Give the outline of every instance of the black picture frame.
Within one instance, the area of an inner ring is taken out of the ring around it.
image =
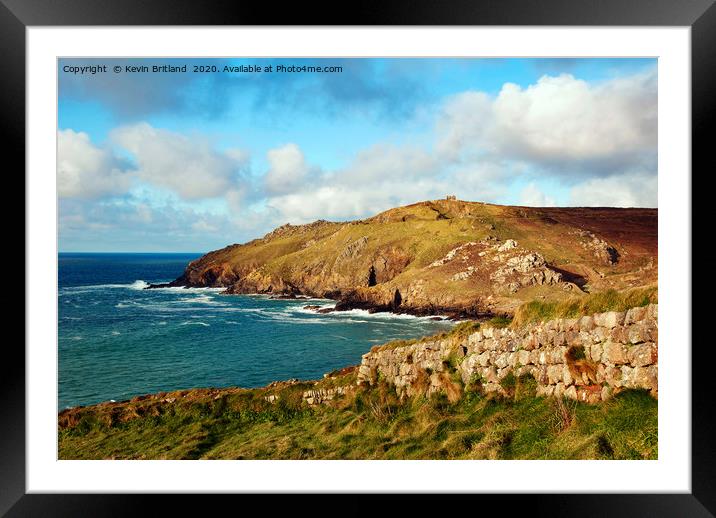
[[[6,158],[15,158],[16,172],[25,168],[25,31],[28,26],[157,25],[455,25],[687,26],[691,27],[692,101],[692,170],[714,171],[715,162],[712,143],[716,98],[716,7],[713,0],[502,0],[433,2],[429,0],[365,2],[334,10],[302,3],[287,3],[279,9],[271,3],[180,0],[62,0],[0,0],[0,47],[2,51],[0,81],[0,118]],[[692,347],[692,492],[688,494],[660,494],[510,495],[510,510],[523,506],[532,514],[556,516],[713,516],[716,510],[714,427],[711,411],[713,404],[708,384],[713,347],[704,342],[704,347]],[[0,516],[71,516],[126,515],[146,508],[147,495],[51,495],[25,494],[25,355],[19,341],[6,340],[3,350],[3,374],[0,378],[2,418],[0,430]],[[696,341],[685,335],[683,344],[685,351]],[[682,172],[685,182],[693,178],[692,172]],[[499,495],[485,495],[480,498],[505,498]],[[696,305],[693,314],[700,315]]]

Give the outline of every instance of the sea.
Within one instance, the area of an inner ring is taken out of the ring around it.
[[[273,299],[265,295],[226,295],[216,288],[173,288],[145,289],[149,283],[168,282],[180,276],[187,264],[202,254],[180,254],[60,253],[58,259],[58,409],[112,401],[120,401],[144,394],[181,389],[212,387],[261,387],[273,381],[295,378],[302,380],[319,379],[325,372],[360,363],[361,356],[373,346],[397,339],[409,339],[449,330],[454,323],[448,320],[355,310],[320,314],[303,306],[333,307],[335,302],[327,299],[293,300]]]

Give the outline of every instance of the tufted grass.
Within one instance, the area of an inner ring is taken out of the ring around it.
[[[641,287],[622,291],[608,290],[580,297],[575,297],[557,302],[549,302],[534,300],[520,306],[517,310],[512,321],[512,326],[518,327],[528,323],[546,321],[558,318],[573,318],[579,316],[610,311],[623,311],[635,307],[639,307],[658,302],[658,290],[656,286]]]
[[[289,387],[278,392],[281,397],[278,403],[265,402],[261,389],[240,391],[220,396],[190,396],[172,403],[124,403],[114,407],[89,407],[80,411],[77,422],[59,430],[59,458],[66,459],[651,459],[657,458],[657,402],[644,391],[626,391],[603,403],[593,405],[534,396],[534,380],[519,378],[507,382],[508,396],[485,395],[470,389],[454,404],[445,395],[400,399],[391,386],[382,383],[370,388],[362,388],[328,406],[309,408],[301,404],[300,394],[305,386]]]

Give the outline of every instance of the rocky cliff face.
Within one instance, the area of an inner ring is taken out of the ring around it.
[[[452,390],[454,376],[459,376],[465,385],[477,384],[486,392],[504,392],[504,380],[509,376],[531,375],[538,381],[538,395],[563,396],[592,403],[606,399],[623,388],[647,388],[656,398],[658,391],[658,343],[657,304],[637,307],[624,312],[609,312],[572,319],[558,319],[517,329],[496,329],[487,327],[462,338],[429,339],[415,344],[399,347],[382,346],[364,355],[358,373],[358,383],[375,384],[379,378],[395,386],[399,393],[409,396]]]
[[[534,299],[558,300],[568,295],[644,285],[656,281],[657,263],[657,210],[649,209],[523,208],[450,200],[436,200],[393,209],[369,219],[343,223],[320,221],[301,226],[285,225],[257,240],[215,251],[189,264],[183,275],[170,284],[174,286],[210,286],[227,288],[227,293],[303,294],[337,299],[337,309],[361,308],[422,314],[449,313],[468,317],[510,312],[522,302]]]

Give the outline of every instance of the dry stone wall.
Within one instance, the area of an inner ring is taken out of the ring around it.
[[[644,307],[636,307],[624,312],[608,312],[572,319],[558,319],[514,329],[484,328],[462,339],[448,338],[392,348],[380,348],[363,355],[358,374],[358,383],[375,384],[380,378],[394,385],[399,393],[410,396],[419,393],[432,393],[446,390],[445,381],[458,374],[465,385],[481,385],[484,391],[504,392],[502,380],[511,372],[516,376],[531,374],[538,382],[538,395],[563,396],[592,403],[606,399],[623,388],[647,388],[656,398],[658,391],[658,345],[657,304]]]

